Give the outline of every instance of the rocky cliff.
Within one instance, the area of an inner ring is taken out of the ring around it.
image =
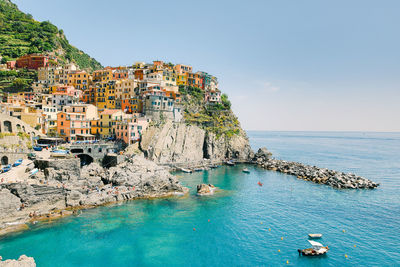
[[[160,125],[150,126],[144,133],[139,146],[147,158],[161,164],[180,164],[184,166],[195,166],[203,163],[204,159],[209,159],[214,162],[221,162],[231,158],[239,161],[246,161],[251,151],[248,139],[244,131],[240,131],[239,133],[229,137],[225,135],[219,136],[212,132],[195,125],[189,125],[185,123],[176,123],[169,121]]]

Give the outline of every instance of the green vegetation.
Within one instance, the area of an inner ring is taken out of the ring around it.
[[[179,91],[182,97],[182,102],[184,106],[184,116],[186,123],[196,125],[210,132],[215,133],[218,138],[224,136],[229,138],[240,133],[240,125],[238,120],[231,110],[231,104],[226,94],[221,95],[221,103],[215,104],[206,104],[204,98],[204,91],[198,88],[187,86],[180,86]]]
[[[0,133],[0,139],[2,139],[6,136],[15,136],[15,133]]]
[[[23,140],[26,139],[30,139],[30,135],[26,133],[20,132],[18,132],[17,135],[18,136]]]
[[[74,62],[82,69],[87,69],[94,70],[102,68],[101,64],[91,57],[75,47],[71,45],[65,37],[63,31],[48,21],[39,22],[34,20],[30,14],[26,14],[18,10],[17,6],[8,0],[0,0],[0,53],[3,58],[1,63],[15,59],[25,54],[38,53],[52,53],[60,58],[61,63]]]
[[[17,71],[13,70],[9,71],[5,70],[4,71],[0,71],[0,92],[11,92],[30,91],[30,88],[31,84],[37,80],[37,71],[33,70],[30,70],[22,69]]]
[[[17,71],[13,70],[9,70],[11,71],[6,70],[0,71],[0,92],[11,92],[30,91],[30,85],[37,80],[37,71],[33,70],[30,70],[22,69]]]

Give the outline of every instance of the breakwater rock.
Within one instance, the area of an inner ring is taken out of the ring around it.
[[[314,166],[307,165],[300,163],[281,160],[271,158],[272,154],[265,148],[261,148],[253,157],[251,163],[256,164],[259,166],[268,170],[276,171],[287,174],[297,176],[297,178],[316,183],[328,185],[340,189],[372,189],[377,187],[380,185],[370,180],[350,173],[345,173]]]
[[[26,256],[27,255],[21,255],[18,260],[9,259],[4,261],[3,262],[0,255],[0,267],[35,267],[36,265],[34,258]]]
[[[118,165],[109,169],[101,167],[98,163],[93,163],[80,169],[76,168],[77,162],[69,160],[57,159],[57,167],[52,162],[46,163],[42,161],[35,163],[41,170],[35,178],[19,183],[6,183],[0,184],[0,235],[13,231],[23,230],[29,227],[25,223],[56,218],[69,215],[76,209],[88,208],[131,199],[164,197],[174,195],[182,195],[188,192],[187,188],[182,186],[176,177],[170,174],[168,169],[144,158],[143,156],[133,156]]]

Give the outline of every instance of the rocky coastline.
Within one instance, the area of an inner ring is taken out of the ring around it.
[[[74,214],[76,210],[90,208],[122,201],[144,198],[155,198],[186,194],[189,190],[182,186],[176,177],[170,174],[169,169],[146,159],[140,155],[128,157],[123,163],[108,169],[102,167],[95,162],[80,169],[80,159],[50,160],[35,161],[35,165],[42,170],[32,179],[18,183],[0,183],[0,235],[28,229],[30,224],[43,220],[50,220]]]
[[[260,148],[257,153],[250,155],[251,160],[248,162],[268,170],[275,171],[295,176],[300,179],[313,182],[319,184],[323,184],[340,189],[373,189],[379,186],[379,184],[363,177],[358,176],[354,174],[341,172],[324,168],[302,164],[302,163],[286,161],[272,158],[272,154],[265,148]]]
[[[19,260],[9,259],[3,261],[1,257],[0,255],[0,267],[35,267],[36,265],[34,258],[26,256],[27,255],[22,255],[17,259]]]

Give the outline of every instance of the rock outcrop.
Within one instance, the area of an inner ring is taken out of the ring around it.
[[[0,267],[36,267],[36,264],[34,258],[26,256],[27,255],[21,255],[18,260],[9,259],[4,261],[1,260],[1,256],[0,259]]]
[[[101,167],[98,163],[93,163],[80,169],[75,169],[76,161],[58,159],[56,163],[42,162],[38,164],[42,169],[38,176],[37,180],[31,180],[24,183],[6,183],[0,184],[0,235],[6,233],[8,228],[18,230],[25,229],[23,224],[30,221],[60,217],[71,213],[70,209],[93,207],[119,201],[141,198],[163,197],[178,194],[182,195],[188,192],[188,189],[182,186],[175,176],[171,175],[168,169],[146,159],[142,156],[134,156],[126,159],[123,163],[109,169]],[[62,170],[64,165],[67,170]]]
[[[265,148],[260,148],[251,161],[261,167],[266,169],[296,176],[300,179],[311,181],[315,183],[328,185],[340,189],[372,189],[377,187],[380,185],[368,179],[349,173],[345,173],[314,166],[311,166],[296,162],[292,162],[281,160],[271,158],[271,153]]]
[[[192,166],[201,165],[204,159],[209,159],[215,162],[221,162],[230,159],[234,159],[238,161],[247,161],[251,150],[248,139],[244,131],[230,137],[224,136],[217,137],[214,133],[209,132],[194,125],[189,125],[182,123],[174,123],[169,121],[160,126],[151,126],[143,134],[140,146],[146,157],[158,163],[165,164],[172,164],[184,166]]]
[[[201,196],[206,195],[212,195],[216,189],[216,187],[214,185],[210,184],[201,184],[197,185],[197,194]]]
[[[11,215],[16,213],[21,206],[21,202],[20,198],[11,193],[9,189],[3,188],[4,189],[0,189],[0,219],[4,217],[7,217]]]

